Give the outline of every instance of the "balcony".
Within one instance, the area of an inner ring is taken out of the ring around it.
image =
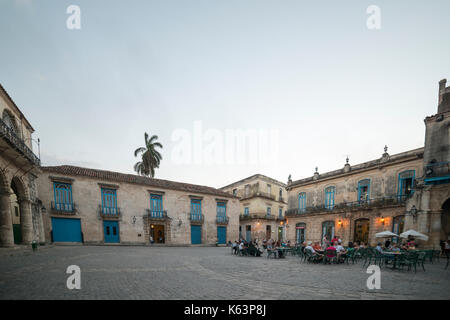
[[[99,205],[99,213],[101,217],[105,218],[116,219],[120,218],[121,215],[120,208],[116,207],[104,207],[101,205]]]
[[[51,205],[51,209],[52,213],[61,214],[71,215],[75,215],[76,211],[76,207],[75,203],[54,203],[52,200]]]
[[[203,224],[204,220],[204,216],[202,214],[198,214],[190,213],[189,218],[191,222],[191,224]]]
[[[265,198],[276,201],[276,196],[265,192],[261,192],[257,191],[242,196],[241,200],[247,199],[255,197],[261,197]]]
[[[40,160],[33,152],[15,132],[10,128],[6,124],[1,118],[0,121],[0,135],[10,146],[27,159],[31,163],[36,166],[40,166]]]
[[[164,210],[162,211],[147,209],[146,210],[146,215],[145,216],[150,219],[165,220],[168,218],[167,213],[168,212]]]
[[[273,215],[269,215],[266,213],[254,213],[252,214],[240,214],[240,221],[251,220],[256,219],[275,220],[277,219],[277,216]]]
[[[332,206],[328,206],[322,205],[314,206],[303,208],[298,208],[288,209],[286,212],[286,216],[294,216],[306,214],[329,212],[360,210],[372,209],[375,208],[389,206],[395,206],[404,205],[407,199],[408,199],[413,195],[412,194],[408,195],[402,195],[387,197],[367,199],[353,202],[344,202],[336,204]]]
[[[227,216],[218,216],[220,215],[216,216],[216,224],[221,225],[227,225],[229,221],[229,217]]]
[[[450,162],[441,162],[437,163],[432,163],[428,164],[425,168],[425,178],[424,180],[426,185],[432,185],[450,183]]]

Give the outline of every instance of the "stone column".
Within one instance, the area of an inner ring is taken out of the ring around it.
[[[40,208],[38,207],[37,211],[39,215],[39,220],[38,218],[39,224],[39,243],[43,244],[44,242],[45,244],[45,233],[43,221],[43,214]]]
[[[10,247],[14,246],[14,238],[11,213],[10,199],[10,195],[8,193],[0,194],[0,246],[5,247]]]
[[[428,233],[429,238],[428,245],[432,248],[436,250],[440,250],[440,246],[441,228],[442,228],[441,223],[441,219],[443,212],[441,211],[433,211],[428,214],[430,219],[430,226],[429,235]]]
[[[32,218],[31,201],[28,199],[19,199],[19,203],[21,219],[22,239],[22,244],[30,244],[33,240],[33,229]]]

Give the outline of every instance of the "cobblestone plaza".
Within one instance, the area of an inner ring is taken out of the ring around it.
[[[0,252],[0,299],[139,299],[162,300],[170,299],[257,300],[272,299],[276,300],[299,299],[450,299],[450,269],[445,270],[445,259],[426,264],[426,271],[420,270],[416,273],[381,268],[381,290],[367,290],[366,283],[369,276],[361,263],[354,265],[350,264],[330,265],[302,263],[297,256],[289,256],[285,259],[268,259],[264,257],[241,257],[230,255],[230,248],[220,247],[145,247],[119,246],[53,246],[40,249],[36,252],[20,250],[7,250]],[[66,286],[67,277],[66,270],[69,265],[78,265],[81,270],[81,290],[69,290]]]

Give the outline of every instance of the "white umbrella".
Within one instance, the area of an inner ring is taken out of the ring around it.
[[[400,237],[403,238],[413,237],[414,238],[427,241],[428,240],[428,236],[411,229],[412,230],[409,230],[400,234]]]
[[[384,231],[382,232],[377,233],[376,232],[375,237],[380,238],[385,238],[398,237],[398,235],[389,231]]]

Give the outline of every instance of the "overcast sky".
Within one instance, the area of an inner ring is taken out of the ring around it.
[[[347,154],[351,165],[381,157],[384,145],[388,145],[390,155],[423,146],[425,129],[423,119],[437,112],[438,80],[450,77],[450,1],[391,1],[216,0],[126,0],[67,1],[1,0],[0,5],[0,81],[35,129],[34,138],[40,138],[42,165],[68,164],[131,173],[136,160],[132,151],[144,144],[144,132],[157,135],[164,146],[162,163],[155,176],[159,178],[220,187],[259,172],[286,183],[289,173],[295,180],[313,175],[316,165],[321,173],[343,167]],[[244,163],[216,162],[198,156],[212,150],[220,157],[242,157],[226,142],[217,142],[227,133],[247,129],[268,133],[272,140],[263,135],[256,138],[258,145],[269,142],[270,152],[260,147],[256,161],[244,156]],[[370,15],[365,11],[370,4],[381,8],[381,30],[370,30],[365,23]],[[66,8],[73,4],[81,8],[81,29],[68,29]],[[176,151],[191,149],[191,161],[179,161]],[[199,147],[194,127],[200,123],[203,145]],[[184,143],[173,139],[184,132]],[[186,133],[191,135],[191,146],[187,145]]]

